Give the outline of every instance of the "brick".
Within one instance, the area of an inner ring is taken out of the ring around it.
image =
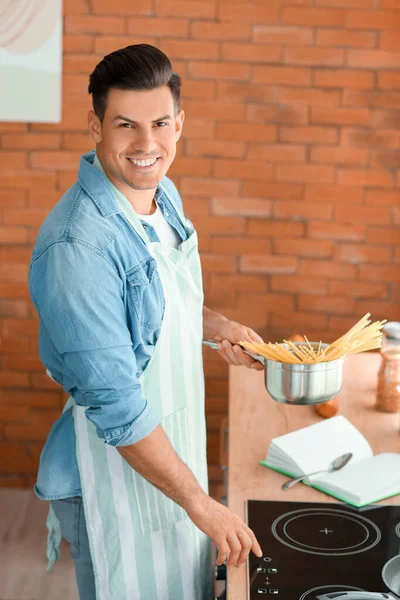
[[[342,146],[335,147],[327,146],[313,146],[311,149],[311,153],[310,158],[311,162],[320,163],[327,163],[349,165],[355,165],[366,166],[369,158],[369,150],[367,149]]]
[[[370,227],[368,230],[367,241],[372,244],[381,244],[387,246],[394,245],[396,246],[400,244],[400,233],[398,228],[392,228],[392,229],[381,227]],[[395,224],[399,224],[395,219]]]
[[[0,244],[17,244],[26,243],[28,240],[28,234],[27,230],[23,228],[11,227],[4,227],[0,226]]]
[[[326,297],[307,295],[303,294],[298,296],[298,306],[299,310],[304,311],[318,312],[338,314],[352,314],[355,308],[355,301],[351,298],[343,296],[334,296]]]
[[[308,68],[284,66],[255,66],[253,69],[253,79],[254,83],[275,84],[285,84],[295,86],[306,86],[311,84],[311,70]]]
[[[395,51],[400,51],[400,39],[397,30],[391,31],[387,31],[383,30],[385,31],[380,31],[380,48],[384,50]]]
[[[400,131],[395,131],[383,130],[377,131],[373,129],[342,128],[341,133],[342,145],[356,146],[370,148],[377,147],[388,148],[397,148],[400,144]]]
[[[201,81],[185,80],[182,96],[182,98],[193,98],[198,100],[202,98],[204,99],[211,100],[215,98],[216,92],[216,83],[212,81]],[[186,130],[188,123],[185,123],[185,130]]]
[[[311,28],[282,26],[265,26],[256,24],[252,28],[252,41],[257,44],[259,43],[283,45],[287,46],[294,45],[311,45],[313,42],[313,31]]]
[[[183,138],[187,137],[193,139],[211,139],[219,136],[215,136],[215,123],[209,120],[205,119],[191,119],[186,121],[184,126],[183,133]]]
[[[400,206],[400,191],[390,190],[367,190],[366,197],[366,204],[387,205]]]
[[[241,274],[235,275],[228,275],[222,274],[220,275],[211,275],[211,287],[217,289],[228,289],[234,292],[240,291],[257,292],[267,292],[267,281],[265,276],[254,276]]]
[[[370,125],[374,128],[380,128],[396,130],[396,129],[400,129],[400,110],[374,110],[372,116],[371,124]]]
[[[295,125],[303,125],[307,123],[308,119],[307,106],[295,106],[297,107],[278,105],[249,105],[246,107],[247,119],[250,121],[256,121],[277,123]]]
[[[67,15],[64,19],[64,27],[66,33],[92,33],[99,34],[103,33],[108,35],[113,34],[123,34],[125,27],[124,19],[121,17],[107,16],[79,15],[81,16]]]
[[[38,149],[56,149],[60,147],[60,142],[61,138],[60,134],[54,133],[43,134],[30,132],[31,133],[19,134],[2,134],[2,148],[6,150],[14,150],[19,149],[23,150]],[[0,157],[1,167],[6,168],[3,162],[2,154],[1,152]],[[22,161],[24,161],[26,155],[24,152]],[[15,153],[11,153],[12,156]]]
[[[395,182],[392,173],[381,170],[374,170],[350,169],[338,168],[338,184],[349,185],[380,187],[393,187]]]
[[[63,150],[78,150],[83,153],[84,152],[88,152],[95,145],[89,133],[78,133],[67,132],[63,134],[62,142]]]
[[[262,197],[283,199],[290,200],[300,200],[303,195],[303,185],[296,183],[269,182],[249,181],[245,181],[242,185],[242,194],[245,196],[258,196]]]
[[[388,150],[384,151],[383,150],[379,151],[371,151],[370,156],[370,166],[373,167],[388,169],[396,169],[400,167],[400,158],[398,150]]]
[[[9,439],[3,442],[0,442],[0,459],[2,466],[2,472],[9,472],[12,474],[26,473],[32,471],[33,469],[37,469],[37,464],[33,459],[22,445],[18,444],[13,440],[13,442]]]
[[[305,239],[278,239],[274,241],[274,248],[276,253],[279,254],[292,255],[300,257],[327,257],[332,255],[333,246],[331,241],[320,241]]]
[[[43,365],[38,356],[34,355],[29,355],[28,353],[24,353],[21,355],[5,355],[4,360],[3,367],[6,369],[22,369],[26,371],[40,371],[43,369]]]
[[[29,298],[29,292],[27,283],[21,282],[0,282],[0,297],[5,298]]]
[[[218,62],[208,62],[203,61],[199,62],[190,62],[188,68],[190,76],[196,78],[236,80],[246,80],[250,78],[250,68],[247,64]]]
[[[280,101],[284,104],[306,104],[310,105],[335,107],[339,105],[340,101],[340,92],[337,90],[328,90],[313,88],[294,88],[296,87],[281,88]]]
[[[4,335],[2,338],[2,349],[3,359],[5,359],[7,355],[14,353],[18,353],[18,358],[22,358],[19,354],[24,354],[28,352],[29,348],[28,339],[24,338]],[[5,368],[14,368],[8,366]],[[21,369],[23,367],[16,367]],[[4,363],[2,367],[5,367]]]
[[[364,9],[369,8],[376,8],[376,0],[316,0],[316,6],[335,7],[351,8],[352,7]]]
[[[359,240],[361,241],[366,239],[366,229],[365,225],[360,225],[356,222],[349,225],[338,222],[340,220],[336,218],[333,222],[329,223],[314,221],[309,223],[308,233],[311,238],[320,239],[329,239],[338,241],[345,240]]]
[[[296,181],[320,183],[329,183],[334,181],[334,168],[326,165],[314,165],[306,164],[302,165],[288,164],[277,165],[276,172],[276,179],[283,181]]]
[[[393,220],[395,225],[400,225],[400,207],[397,207],[393,208]]]
[[[220,55],[219,46],[217,42],[205,41],[205,42],[194,40],[178,40],[180,39],[173,40],[163,39],[162,43],[160,46],[170,59],[178,58],[191,59],[196,59],[200,57],[204,60],[207,59],[217,59]]]
[[[322,329],[327,329],[328,320],[327,316],[318,314],[310,315],[310,313],[304,312],[300,312],[296,310],[291,316],[290,323],[294,330],[298,330],[302,328],[308,332],[311,326]],[[279,328],[287,326],[287,316],[274,315],[271,320],[272,325]]]
[[[316,142],[328,144],[336,144],[338,141],[338,132],[336,128],[332,127],[290,127],[282,126],[280,129],[280,140],[286,142]]]
[[[360,31],[351,31],[343,29],[318,29],[316,41],[317,46],[339,46],[353,48],[359,47],[366,48],[374,47],[376,42],[376,32]]]
[[[75,168],[73,171],[60,171],[58,174],[58,187],[60,191],[60,195],[69,189],[73,185],[76,183],[77,177],[77,172]]]
[[[279,4],[271,0],[266,4],[249,4],[245,2],[226,2],[220,3],[219,10],[219,20],[224,22],[237,21],[244,23],[252,23],[256,24],[269,23],[277,23],[279,19]]]
[[[5,189],[0,189],[0,207],[4,207],[23,208],[26,204],[26,194],[25,190]]]
[[[244,121],[244,106],[238,105],[238,103],[232,102],[215,100],[213,101],[202,101],[202,102],[191,100],[187,100],[185,103],[185,112],[188,119],[193,117],[194,118],[208,118],[216,120],[235,121]]]
[[[355,222],[363,224],[380,225],[389,225],[391,221],[391,208],[388,206],[377,206],[371,205],[367,206],[363,206],[362,210],[357,206],[345,206],[341,205],[335,207],[335,219],[341,222]]]
[[[392,8],[399,9],[400,7],[400,1],[398,0],[380,0],[380,7],[383,9],[388,9]]]
[[[382,320],[386,318],[388,320],[398,320],[399,313],[398,304],[393,302],[384,302],[376,300],[372,301],[370,300],[359,300],[357,303],[357,310],[358,314],[364,314],[367,312],[371,312],[374,316],[374,320],[377,319]]]
[[[42,224],[48,213],[48,210],[36,209],[26,209],[22,210],[14,209],[5,209],[3,213],[3,221],[4,225],[14,225],[39,226]]]
[[[93,54],[85,55],[72,54],[64,56],[63,65],[64,72],[67,74],[90,74],[94,69],[99,61],[99,57]]]
[[[343,97],[343,104],[350,106],[365,106],[381,108],[396,108],[399,106],[400,98],[400,92],[394,92],[366,91],[344,90]]]
[[[22,371],[6,370],[0,369],[0,388],[28,388],[29,384],[28,374]]]
[[[318,260],[302,259],[300,262],[299,273],[301,276],[310,277],[326,277],[329,279],[356,279],[356,268],[352,265],[344,264],[329,260]]]
[[[400,15],[397,11],[382,10],[378,11],[374,10],[349,10],[347,12],[345,24],[347,29],[361,29],[398,30],[400,27]]]
[[[359,67],[380,68],[398,68],[400,63],[400,55],[397,53],[381,50],[373,49],[375,50],[348,50],[347,57],[347,62],[349,66],[357,68]],[[400,25],[400,19],[399,21],[399,27]]]
[[[85,14],[89,12],[88,0],[64,0],[63,5],[63,10],[64,14],[74,14],[76,15]]]
[[[222,43],[222,56],[224,60],[241,62],[245,58],[246,62],[251,63],[266,63],[281,62],[282,56],[282,50],[280,46],[265,45],[259,44],[258,45],[241,43]]]
[[[378,74],[378,87],[382,89],[392,90],[393,89],[400,89],[400,73],[393,71],[380,71]],[[399,48],[400,51],[400,45]],[[3,138],[4,140],[4,135]]]
[[[156,18],[153,16],[149,18],[135,17],[128,18],[128,33],[130,34],[143,36],[144,35],[166,37],[183,38],[188,37],[189,31],[189,22],[187,19],[167,18]]]
[[[79,167],[79,153],[76,152],[60,151],[56,153],[41,151],[35,151],[30,153],[30,164],[32,168],[45,169],[53,170],[55,166],[55,159],[57,170],[70,170]]]
[[[217,139],[228,140],[237,140],[246,141],[250,140],[264,142],[275,141],[277,137],[277,126],[270,124],[264,124],[232,123],[217,123],[217,133],[216,135]]]
[[[90,53],[93,48],[93,37],[88,35],[86,36],[82,35],[78,36],[74,34],[65,34],[63,37],[63,54]]]
[[[218,40],[222,41],[233,40],[248,41],[250,38],[250,25],[246,23],[239,23],[235,22],[229,23],[225,23],[210,21],[211,22],[203,21],[194,21],[191,26],[191,37],[195,39],[208,40]]]
[[[238,196],[239,186],[238,182],[234,181],[219,180],[214,178],[206,179],[205,178],[199,179],[187,177],[182,179],[180,191],[181,191],[182,195],[209,196],[233,197]]]
[[[131,0],[119,0],[117,11],[115,4],[109,0],[91,0],[91,9],[93,13],[105,14],[112,15],[116,13],[116,12],[122,15],[153,15],[153,0],[140,0],[140,2],[131,2]]]
[[[27,124],[25,123],[2,122],[1,122],[0,125],[0,132],[23,132],[27,131]]]
[[[303,220],[312,219],[331,219],[333,214],[333,206],[323,203],[324,204],[317,203],[281,201],[279,202],[275,202],[273,210],[273,216],[276,218],[288,218],[298,220],[305,219]]]
[[[3,332],[5,336],[32,336],[37,337],[39,330],[39,322],[37,319],[13,318],[5,318],[3,321]]]
[[[319,26],[344,26],[346,14],[346,11],[342,10],[336,10],[320,8],[312,8],[294,7],[292,6],[283,8],[282,17],[282,23],[292,25]]]
[[[314,85],[324,87],[341,87],[355,89],[372,89],[374,86],[374,74],[369,71],[355,71],[351,69],[316,69],[314,72]]]
[[[391,283],[400,282],[400,270],[397,266],[385,265],[361,265],[358,267],[359,271],[359,279],[367,281],[381,281],[386,282],[390,281]],[[371,260],[368,262],[372,262]]]
[[[250,81],[246,82],[219,81],[217,84],[217,99],[248,103],[252,102],[261,103],[273,103],[277,102],[278,96],[278,91],[276,87],[272,86],[267,86],[259,84],[254,84]]]
[[[268,145],[262,144],[250,143],[248,146],[248,151],[247,158],[250,160],[266,160],[272,162],[304,162],[306,158],[305,154],[305,150],[304,146],[284,144],[272,144]]]
[[[216,4],[214,0],[192,0],[189,2],[186,0],[157,0],[156,5],[156,16],[167,16],[186,17],[198,19],[214,19],[216,16]]]
[[[226,198],[213,197],[211,203],[212,214],[220,216],[230,216],[260,217],[270,217],[272,202],[263,198],[248,198],[244,197],[238,198]]]
[[[218,237],[213,237],[212,241],[211,250],[217,254],[230,254],[239,255],[252,254],[256,251],[263,254],[270,254],[271,250],[271,243],[269,240],[259,239],[248,239],[233,237]]]
[[[61,194],[59,190],[43,190],[35,188],[28,191],[28,196],[29,200],[28,200],[30,208],[45,208],[50,209],[60,200]]]
[[[329,294],[336,295],[346,295],[359,298],[376,298],[383,299],[387,298],[388,292],[388,284],[368,282],[368,283],[353,281],[354,282],[332,281],[329,284]]]
[[[24,171],[8,172],[0,172],[0,187],[7,188],[28,189],[32,187],[36,187],[44,189],[55,188],[56,184],[56,173],[47,172],[37,172],[25,170]]]
[[[289,47],[285,49],[284,62],[290,65],[300,65],[321,66],[319,65],[328,66],[341,66],[344,61],[344,50],[339,48],[293,47]]]
[[[37,392],[21,390],[16,391],[12,390],[8,390],[3,392],[2,401],[6,404],[17,405],[21,404],[26,406],[40,408],[58,408],[60,405],[61,393],[49,392]]]
[[[97,57],[98,62],[101,58],[101,57],[121,48],[125,47],[134,43],[146,43],[156,45],[156,38],[148,36],[144,34],[140,39],[138,36],[132,37],[132,35],[128,36],[112,35],[99,35],[94,38],[94,53],[101,56]]]
[[[242,272],[265,273],[295,273],[297,269],[297,259],[293,257],[267,256],[255,254],[251,255],[247,255],[241,258],[240,263],[240,269]]]
[[[196,216],[196,230],[201,233],[235,235],[242,234],[244,230],[244,219],[242,218],[226,216]]]
[[[235,268],[235,260],[233,256],[218,255],[212,254],[207,254],[203,253],[201,259],[203,271],[209,271],[217,273],[232,273]]]
[[[186,145],[186,152],[188,156],[222,157],[233,158],[243,158],[245,153],[245,146],[243,142],[237,141],[207,140],[187,140]]]
[[[16,263],[12,264],[8,263],[0,263],[0,281],[8,281],[13,282],[18,281],[23,282],[27,282],[28,274],[28,265]]]
[[[328,291],[328,280],[319,278],[306,278],[290,275],[291,276],[283,275],[271,275],[271,291],[291,292],[296,294],[304,292],[311,294],[326,294]]]
[[[365,263],[384,263],[390,261],[390,249],[377,246],[373,246],[361,244],[341,244],[336,249],[335,259],[337,260],[349,262],[354,264]],[[370,281],[374,281],[372,277]]]
[[[371,114],[369,110],[364,108],[356,109],[341,108],[329,109],[331,108],[326,109],[321,107],[311,107],[311,124],[321,124],[354,125],[370,125],[370,118]]]
[[[255,161],[245,160],[241,161],[227,160],[214,160],[213,172],[216,177],[221,178],[233,178],[272,180],[272,166],[262,161]]]
[[[11,300],[7,299],[0,299],[0,317],[8,317],[23,318],[28,316],[30,307],[30,303],[24,300],[14,299]]]
[[[277,314],[293,313],[294,307],[294,299],[291,295],[272,293],[271,292],[267,294],[242,294],[239,298],[239,308],[246,308],[251,313],[254,307]],[[241,260],[244,260],[249,257],[245,257]]]
[[[178,157],[174,162],[169,171],[169,174],[179,175],[198,176],[207,176],[211,175],[211,161],[208,159],[200,158],[182,157]]]
[[[395,251],[395,263],[400,264],[400,248],[396,248]],[[397,295],[399,295],[399,292],[397,292]]]
[[[264,220],[248,219],[247,235],[255,237],[280,238],[292,237],[291,238],[304,236],[305,232],[305,227],[303,223],[296,222],[288,220]]]
[[[27,166],[27,156],[26,152],[20,152],[14,151],[12,152],[9,151],[5,152],[0,152],[0,164],[3,171],[18,169],[18,168],[25,169]]]
[[[197,215],[203,216],[210,215],[210,200],[205,198],[190,197],[185,199],[184,203],[185,213],[193,222],[192,214],[196,219]]]

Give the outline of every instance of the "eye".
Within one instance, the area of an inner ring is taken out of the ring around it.
[[[169,124],[165,121],[161,121],[159,122],[158,122],[155,124],[157,128],[158,127],[163,127],[168,125]]]
[[[120,127],[125,128],[132,128],[133,126],[132,124],[128,123],[124,122],[126,123],[122,123],[118,126]]]

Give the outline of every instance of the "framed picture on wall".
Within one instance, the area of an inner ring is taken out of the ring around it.
[[[61,121],[62,56],[62,0],[0,0],[0,80],[1,84],[0,103],[0,121],[45,122],[56,123]]]

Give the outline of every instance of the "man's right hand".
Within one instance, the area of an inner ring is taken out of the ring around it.
[[[227,566],[238,566],[245,562],[251,550],[258,557],[262,557],[262,551],[253,532],[233,511],[206,495],[202,495],[189,501],[183,506],[192,522],[214,542],[218,550],[217,565],[221,565],[228,557]]]

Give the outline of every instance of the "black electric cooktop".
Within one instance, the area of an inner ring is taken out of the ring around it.
[[[254,531],[263,551],[262,559],[251,554],[248,567],[249,599],[259,599],[262,595],[275,596],[283,600],[314,600],[317,596],[331,592],[352,591],[389,592],[381,578],[382,567],[390,558],[400,553],[400,506],[388,505],[372,505],[358,509],[342,504],[259,501],[248,500],[247,505],[248,525]]]

